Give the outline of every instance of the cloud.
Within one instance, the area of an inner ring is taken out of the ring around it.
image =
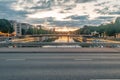
[[[97,0],[77,0],[74,2],[79,3],[83,3],[88,2],[95,1]]]
[[[61,26],[67,25],[68,26],[76,26],[80,27],[87,24],[88,25],[97,25],[101,24],[105,22],[112,21],[116,17],[120,16],[120,0],[0,0],[0,18],[14,19],[20,21],[26,22],[34,24],[43,24],[46,20],[50,23],[51,27],[52,25]]]
[[[12,4],[17,2],[17,0],[1,0],[0,3],[0,18],[6,18],[4,19],[14,20],[18,21],[23,22],[23,19],[25,23],[26,21],[25,22],[26,19],[26,14],[28,14],[28,12],[26,11],[17,11],[11,8],[13,7],[10,7],[14,5]]]
[[[77,15],[73,15],[68,17],[65,19],[77,20],[79,21],[84,20],[82,21],[87,20],[88,20],[88,15],[83,15],[79,16]]]

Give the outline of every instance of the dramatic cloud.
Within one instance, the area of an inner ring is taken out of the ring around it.
[[[93,1],[97,1],[95,0],[75,0],[76,3],[81,3]]]
[[[0,0],[0,18],[14,19],[15,20],[22,22],[27,22],[33,24],[44,24],[45,20],[46,21],[52,26],[66,26],[81,27],[84,25],[98,25],[104,23],[110,22],[116,18],[116,17],[120,16],[120,0],[4,0]]]

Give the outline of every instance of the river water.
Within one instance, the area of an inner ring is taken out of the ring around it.
[[[66,42],[64,43],[69,42],[74,42],[73,38],[64,36],[60,37],[56,40],[53,42],[61,42],[63,43]]]
[[[75,41],[74,42],[73,38],[65,36],[62,36],[60,37],[54,41],[52,42],[61,43],[74,43]],[[67,48],[72,47],[81,47],[78,45],[57,45],[55,46],[47,45],[42,47],[57,47],[55,48],[60,47],[69,47]]]

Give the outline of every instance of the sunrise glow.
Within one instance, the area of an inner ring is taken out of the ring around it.
[[[78,28],[65,27],[60,27],[62,28],[59,27],[55,29],[55,31],[60,32],[65,32],[74,31],[78,29]]]

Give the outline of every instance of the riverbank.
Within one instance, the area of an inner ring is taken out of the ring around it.
[[[0,53],[120,53],[120,48],[0,48]]]

